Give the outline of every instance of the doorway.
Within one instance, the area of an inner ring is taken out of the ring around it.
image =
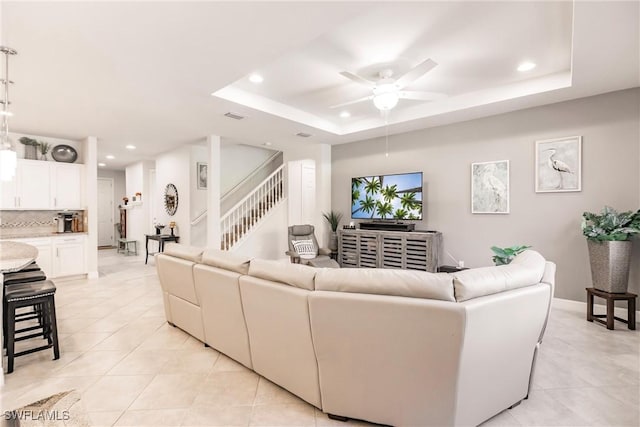
[[[114,233],[114,180],[111,178],[98,178],[98,247],[111,247],[115,246]]]

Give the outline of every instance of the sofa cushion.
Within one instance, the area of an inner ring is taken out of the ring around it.
[[[349,268],[342,269],[327,269],[319,270],[315,279],[316,290],[344,292],[385,295],[432,299],[450,301],[455,301],[452,277],[445,273],[433,273],[411,270],[364,268],[353,269]]]
[[[239,273],[244,275],[248,274],[250,258],[226,251],[215,249],[207,249],[202,256],[202,263],[208,265]]]
[[[522,287],[534,285],[540,282],[544,273],[546,261],[538,252],[527,250],[516,256],[510,264],[501,266],[478,268],[452,273],[455,290],[455,297],[458,302]]]
[[[183,259],[198,263],[201,262],[202,256],[204,249],[199,247],[191,246],[175,243],[166,243],[164,247],[164,254]]]
[[[317,269],[305,265],[285,263],[285,262],[256,259],[250,261],[249,275],[255,277],[287,284],[296,287],[309,290],[314,290],[314,280]]]

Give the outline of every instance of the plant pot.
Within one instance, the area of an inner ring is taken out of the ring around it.
[[[596,289],[611,293],[626,293],[628,286],[632,246],[632,241],[600,241],[588,240],[588,246],[593,286]]]
[[[337,251],[338,249],[338,240],[337,233],[332,231],[330,234],[328,245],[328,248],[333,251]]]
[[[25,159],[33,160],[37,160],[37,147],[32,145],[25,145],[25,149],[24,151],[25,155]]]

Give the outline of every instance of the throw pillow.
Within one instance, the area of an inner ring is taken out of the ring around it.
[[[312,240],[298,240],[300,241],[293,240],[292,244],[296,252],[297,252],[301,259],[312,259],[317,257],[317,249],[314,244]]]

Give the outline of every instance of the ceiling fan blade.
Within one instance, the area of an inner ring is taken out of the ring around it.
[[[416,91],[400,91],[398,96],[402,99],[420,100],[427,101],[433,101],[445,98],[448,96],[443,93],[434,92]]]
[[[375,82],[370,81],[348,71],[343,71],[339,74],[355,82],[366,86],[372,88],[375,86]]]
[[[338,108],[362,102],[373,99],[373,95],[372,95],[365,97],[361,98],[351,101],[331,106],[329,108],[333,109]]]
[[[401,88],[403,88],[407,86],[424,75],[439,64],[429,58],[417,65],[406,73],[400,77],[396,80],[396,84]]]

